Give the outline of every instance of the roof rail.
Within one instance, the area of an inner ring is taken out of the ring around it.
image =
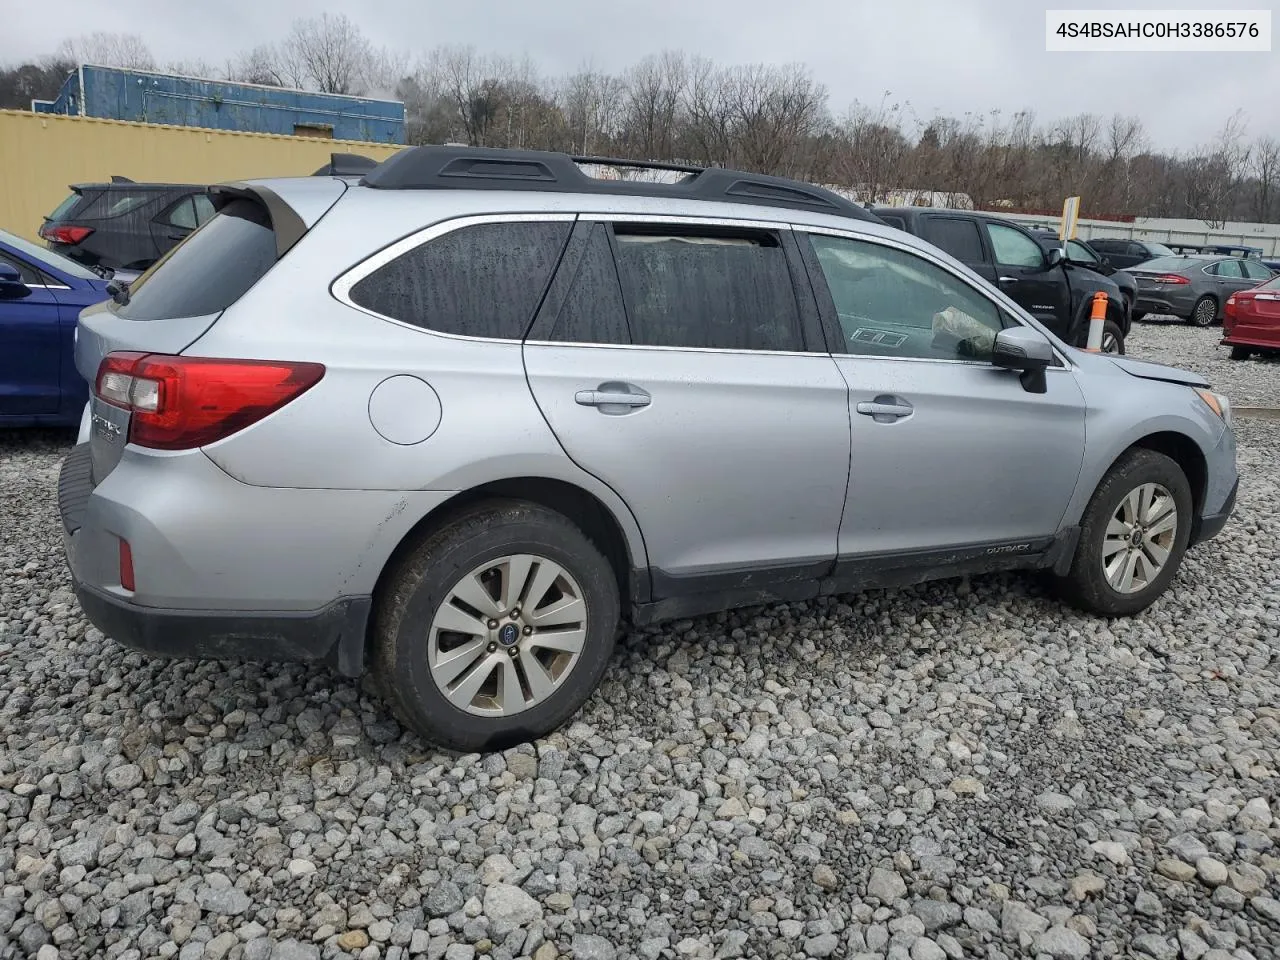
[[[378,165],[378,161],[365,156],[346,153],[332,153],[329,163],[316,170],[313,176],[358,176],[369,172]]]
[[[880,223],[873,213],[825,188],[773,176],[724,169],[591,157],[574,157],[563,153],[433,145],[408,148],[393,155],[366,173],[360,183],[376,189],[432,189],[515,190],[652,197],[740,203],[798,209]],[[676,170],[691,175],[678,183],[599,179],[589,176],[578,165],[584,163]]]

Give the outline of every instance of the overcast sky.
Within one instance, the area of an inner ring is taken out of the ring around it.
[[[1045,52],[1045,8],[1269,8],[1275,0],[1200,0],[1196,2],[980,0],[645,0],[641,3],[612,0],[471,0],[462,4],[415,0],[364,0],[362,4],[328,8],[351,16],[374,42],[417,52],[442,44],[471,44],[483,52],[530,57],[547,74],[569,73],[586,63],[617,72],[649,53],[672,47],[724,62],[803,62],[829,90],[831,110],[839,114],[852,101],[877,104],[888,90],[891,100],[908,101],[918,117],[1032,109],[1042,122],[1080,112],[1133,114],[1142,118],[1153,147],[1184,150],[1210,139],[1238,107],[1246,110],[1249,137],[1280,134],[1280,114],[1273,102],[1280,85],[1278,53],[1070,54]],[[139,32],[159,62],[199,58],[218,64],[238,50],[284,36],[295,17],[319,14],[326,4],[312,0],[229,0],[157,3],[153,0],[59,0],[55,17],[46,3],[6,3],[0,40],[0,61],[10,63],[49,52],[65,37],[98,30]]]

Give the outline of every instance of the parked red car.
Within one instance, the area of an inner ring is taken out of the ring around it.
[[[1223,337],[1221,344],[1230,346],[1232,360],[1246,360],[1254,353],[1280,351],[1280,275],[1253,288],[1235,293],[1228,298],[1224,306]]]

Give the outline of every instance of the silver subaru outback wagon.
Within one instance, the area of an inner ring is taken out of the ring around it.
[[[1048,570],[1066,600],[1101,616],[1136,614],[1169,589],[1186,548],[1217,534],[1232,512],[1238,482],[1229,403],[1198,376],[1151,363],[1080,352],[1056,340],[1015,304],[956,261],[820,187],[712,168],[666,184],[593,179],[568,155],[423,146],[403,151],[359,177],[326,176],[229,184],[211,190],[218,213],[122,294],[80,316],[75,361],[93,387],[79,442],[64,464],[58,490],[68,561],[86,615],[116,641],[156,655],[327,661],[347,677],[370,671],[399,717],[418,734],[460,751],[495,748],[550,732],[580,708],[604,675],[620,626],[1002,568]]]

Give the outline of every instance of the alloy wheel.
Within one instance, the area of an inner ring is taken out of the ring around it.
[[[562,566],[546,558],[530,554],[516,554],[487,562],[457,581],[431,621],[428,649],[429,668],[434,682],[454,706],[470,714],[497,717],[515,714],[539,705],[552,695],[578,663],[587,635],[587,605],[581,586]]]
[[[1198,326],[1206,327],[1212,324],[1216,316],[1216,303],[1210,298],[1206,297],[1197,302],[1194,309],[1193,322]]]
[[[1112,589],[1123,594],[1137,593],[1151,585],[1169,561],[1177,534],[1178,514],[1175,501],[1169,490],[1159,483],[1145,483],[1132,490],[1121,501],[1108,524],[1103,543],[1101,560],[1104,576]]]

